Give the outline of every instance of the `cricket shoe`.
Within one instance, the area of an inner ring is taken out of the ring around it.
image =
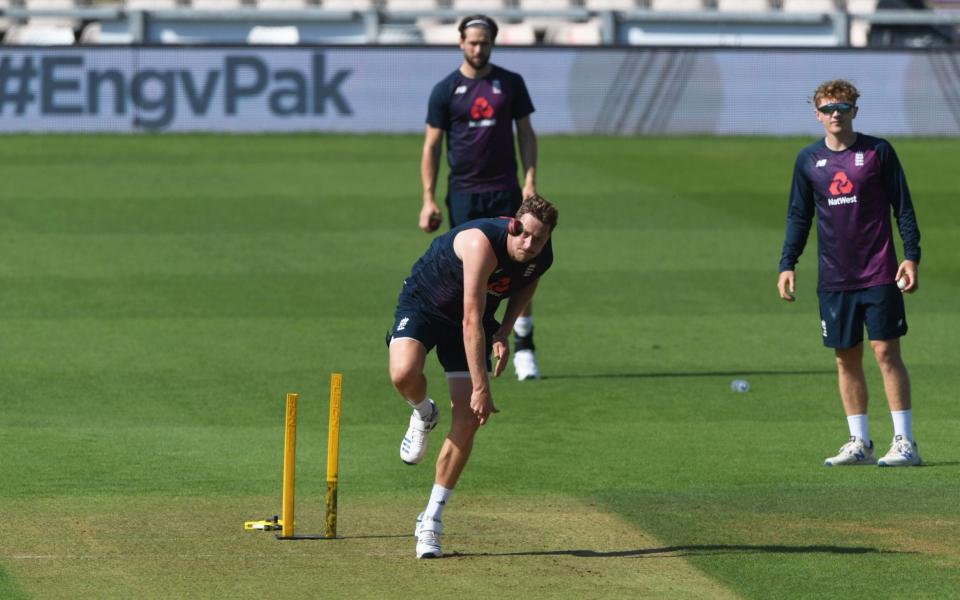
[[[519,350],[514,353],[513,363],[518,380],[522,381],[540,379],[540,373],[533,350]]]
[[[826,459],[823,464],[827,466],[871,465],[876,463],[874,455],[874,447],[872,442],[867,443],[865,440],[851,435],[848,442],[841,447],[837,455]]]
[[[415,535],[417,539],[416,549],[417,559],[441,558],[442,552],[439,537],[442,531],[442,521],[423,516],[425,515],[421,512],[417,519],[415,530]]]
[[[439,410],[431,399],[431,416],[426,420],[421,419],[415,409],[410,418],[409,425],[400,447],[400,456],[402,461],[410,465],[418,464],[426,454],[428,446],[428,434],[437,425],[439,418]]]
[[[883,467],[910,466],[918,466],[922,464],[922,460],[920,456],[916,442],[901,435],[896,435],[893,440],[890,450],[878,462],[878,466]]]

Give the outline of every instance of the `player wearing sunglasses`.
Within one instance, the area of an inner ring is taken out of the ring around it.
[[[886,140],[856,132],[852,124],[858,113],[859,90],[846,80],[831,80],[820,85],[813,95],[815,114],[824,129],[824,137],[801,151],[796,160],[788,208],[786,238],[781,256],[778,289],[780,297],[789,302],[795,301],[796,265],[805,246],[814,216],[817,221],[819,274],[817,287],[823,344],[835,351],[841,400],[847,417],[850,438],[837,455],[824,460],[827,466],[875,464],[882,466],[914,466],[922,463],[912,430],[912,401],[909,375],[901,357],[900,338],[908,332],[903,295],[918,290],[918,267],[920,259],[920,235],[908,186],[896,152]],[[888,453],[876,461],[867,421],[868,391],[862,364],[864,325],[881,372],[894,427],[894,440]],[[896,219],[906,258],[898,264],[892,231],[891,212]]]

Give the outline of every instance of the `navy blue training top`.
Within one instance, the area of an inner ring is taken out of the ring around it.
[[[796,160],[788,209],[786,237],[780,261],[780,271],[793,270],[806,244],[814,213],[817,219],[819,276],[817,290],[834,291],[858,289],[894,283],[898,265],[891,224],[891,210],[897,221],[906,259],[920,262],[920,234],[903,169],[893,148],[886,140],[858,133],[856,141],[850,148],[840,151],[829,150],[823,138],[801,150]]]
[[[487,237],[497,257],[498,265],[487,281],[487,294],[484,318],[493,317],[502,299],[507,298],[537,280],[553,263],[552,240],[548,240],[541,253],[531,261],[526,263],[515,262],[506,252],[509,218],[485,218],[467,222],[436,238],[426,252],[414,265],[410,275],[404,282],[403,293],[419,301],[424,308],[456,325],[462,324],[464,288],[462,260],[454,253],[453,242],[457,234],[468,229],[479,229]]]
[[[426,122],[433,127],[445,130],[447,137],[447,155],[450,168],[447,190],[457,193],[472,193],[518,189],[516,153],[514,147],[513,121],[525,117],[535,111],[523,79],[520,75],[495,66],[484,78],[470,79],[462,74],[459,68],[435,85],[430,96]]]

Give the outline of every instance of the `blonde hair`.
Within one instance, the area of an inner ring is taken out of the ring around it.
[[[848,102],[855,105],[860,94],[856,87],[847,80],[839,79],[823,82],[815,91],[813,97],[813,102],[815,106],[819,105],[820,100],[824,98],[830,98]]]

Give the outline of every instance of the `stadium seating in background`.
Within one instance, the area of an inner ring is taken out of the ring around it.
[[[73,45],[76,40],[75,33],[72,27],[25,24],[14,24],[9,28],[4,37],[4,44],[13,45],[33,45],[42,46],[65,45]]]
[[[703,0],[651,0],[650,9],[661,11],[699,11],[704,9],[704,5]]]
[[[602,11],[627,11],[639,8],[635,0],[584,0],[584,7],[589,10]]]
[[[453,9],[463,12],[464,14],[479,13],[490,11],[494,11],[499,9],[510,8],[508,0],[452,0],[451,5]]]
[[[886,24],[875,24],[871,27],[868,37],[868,45],[873,46],[896,47],[913,47],[918,48],[941,47],[955,44],[960,37],[960,33],[956,27],[948,25]],[[925,0],[878,0],[876,11],[895,10],[931,11]]]
[[[123,5],[125,9],[132,10],[162,10],[175,9],[180,7],[178,0],[125,0]]]
[[[600,45],[602,41],[601,28],[600,23],[598,19],[593,19],[584,23],[564,23],[548,28],[545,36],[544,41],[550,44],[559,45],[589,46]]]
[[[573,7],[571,0],[517,0],[518,8],[525,10],[532,11],[540,10],[542,11],[565,10]]]
[[[257,8],[268,10],[298,10],[308,8],[317,8],[316,4],[310,0],[256,0],[255,4]]]
[[[26,24],[11,23],[4,36],[4,43],[12,45],[73,45],[76,40],[76,31],[80,26],[80,21],[70,17],[48,16],[37,16],[28,18]],[[70,10],[76,8],[73,0],[24,0],[23,7],[29,10]]]
[[[717,0],[717,10],[728,12],[768,12],[771,8],[769,0]]]
[[[456,46],[459,42],[459,33],[455,24],[424,21],[417,24],[425,44],[434,45],[447,45]]]
[[[253,26],[246,40],[248,44],[286,45],[295,45],[300,42],[299,31],[296,26]]]
[[[373,0],[321,0],[321,8],[329,10],[356,11],[364,11],[374,8],[374,4]]]
[[[870,28],[870,23],[861,19],[852,18],[850,22],[850,45],[857,47],[864,47],[868,45],[868,41]],[[847,0],[847,11],[854,14],[872,13],[876,10],[877,4],[877,0]]]
[[[391,11],[423,11],[449,7],[449,3],[446,3],[446,7],[440,0],[384,0],[384,8]]]
[[[239,9],[248,7],[244,0],[191,0],[190,4],[191,8],[198,10],[215,11],[225,11]]]
[[[460,39],[456,23],[442,23],[425,21],[417,23],[425,43],[432,45],[441,45],[458,46]],[[536,31],[529,23],[516,23],[500,22],[497,40],[497,45],[532,45],[536,43]]]
[[[780,9],[784,12],[801,13],[829,13],[839,10],[834,0],[783,0],[782,8]]]
[[[545,40],[548,36],[550,31],[558,27],[571,23],[570,17],[559,15],[542,15],[530,14],[524,17],[523,22],[534,30],[534,43]],[[570,0],[517,0],[518,8],[527,11],[563,11],[575,8]]]
[[[506,45],[534,45],[537,41],[537,34],[533,26],[528,22],[514,24],[506,23],[500,25],[496,43],[501,46]]]
[[[29,10],[69,10],[80,7],[72,0],[23,0],[23,7]],[[79,20],[67,17],[52,17],[43,16],[39,17],[31,17],[28,21],[28,25],[33,25],[47,27],[67,27],[71,29],[75,29],[79,28],[80,24]]]
[[[0,18],[0,37],[2,37],[6,32],[13,24],[12,20],[5,18]],[[4,10],[10,7],[11,4],[10,0],[0,0],[0,10]]]

